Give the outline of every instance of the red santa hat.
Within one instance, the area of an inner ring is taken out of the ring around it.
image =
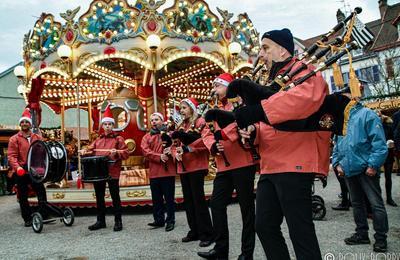
[[[106,122],[109,122],[115,124],[115,119],[114,121],[113,115],[111,110],[110,105],[107,105],[106,109],[105,110],[104,115],[101,121],[102,124]]]
[[[161,119],[161,121],[165,122],[164,121],[164,117],[161,113],[157,112],[156,112],[150,115],[152,116],[150,117],[157,116]]]
[[[20,123],[24,120],[28,121],[32,126],[32,120],[30,112],[30,109],[28,108],[26,108],[22,114],[22,116],[19,120],[19,124],[22,124]]]
[[[195,112],[197,112],[197,108],[199,104],[198,103],[196,99],[192,98],[186,98],[182,100],[181,103],[184,102],[188,104],[191,109]]]
[[[233,76],[229,73],[224,73],[220,75],[212,82],[214,83],[218,83],[222,85],[227,87],[230,83],[231,82],[234,80]]]

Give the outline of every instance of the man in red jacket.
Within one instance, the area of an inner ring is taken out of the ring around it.
[[[82,155],[106,156],[114,162],[109,164],[108,170],[111,178],[107,180],[93,182],[95,191],[98,214],[96,223],[88,227],[89,230],[97,230],[106,227],[105,217],[106,211],[105,198],[106,182],[108,186],[112,200],[115,219],[114,231],[122,231],[122,216],[121,218],[122,211],[119,190],[119,180],[122,162],[129,157],[128,149],[126,144],[124,138],[113,132],[115,122],[110,108],[108,105],[101,121],[104,132],[85,150],[81,151]]]
[[[254,192],[254,183],[257,161],[254,161],[252,156],[249,150],[245,150],[240,142],[236,124],[232,123],[221,129],[216,122],[217,127],[214,133],[211,132],[210,128],[206,127],[202,135],[203,141],[212,154],[216,155],[217,173],[214,181],[213,192],[210,203],[215,233],[215,244],[214,248],[207,252],[198,252],[198,256],[208,259],[220,258],[218,259],[228,259],[229,255],[229,234],[227,212],[227,207],[231,200],[233,190],[236,190],[241,211],[243,225],[241,239],[242,243],[241,250],[241,254],[238,259],[248,260],[253,259],[253,253],[255,245],[255,231],[254,227],[255,215]],[[226,96],[227,87],[233,79],[232,74],[224,73],[214,80],[213,91],[218,97],[222,104],[219,110],[232,111],[234,106],[226,101]],[[230,165],[226,165],[221,153],[224,153]]]
[[[170,145],[164,144],[161,135],[167,130],[164,124],[164,116],[160,113],[153,113],[150,117],[152,128],[143,138],[141,144],[142,151],[149,164],[149,171],[150,185],[152,196],[154,222],[147,224],[155,228],[162,227],[166,224],[166,232],[174,230],[175,218],[175,185],[176,167],[170,155]],[[166,209],[167,216],[165,219],[165,207]]]
[[[20,120],[19,118],[20,131],[10,138],[8,146],[8,160],[17,184],[19,197],[19,201],[22,218],[24,219],[26,228],[27,227],[31,226],[31,216],[32,212],[28,202],[28,185],[30,185],[37,194],[40,210],[44,209],[44,202],[47,202],[46,193],[43,183],[33,183],[27,171],[27,157],[29,149],[31,143],[37,140],[41,140],[41,137],[31,131],[32,121],[29,109],[25,109]]]
[[[278,260],[290,259],[289,252],[280,228],[284,217],[288,226],[291,239],[297,259],[317,260],[321,259],[321,254],[312,217],[311,188],[315,174],[327,175],[329,167],[329,143],[331,133],[319,131],[301,132],[279,131],[271,126],[287,121],[307,118],[319,109],[327,93],[327,85],[321,74],[317,73],[316,75],[288,91],[281,91],[264,100],[260,104],[243,107],[235,112],[238,125],[250,125],[249,129],[241,130],[242,137],[248,138],[256,128],[250,124],[260,122],[257,132],[261,161],[260,170],[261,176],[257,185],[256,206],[256,232],[260,239],[267,258],[271,260],[280,259]],[[270,69],[270,76],[271,80],[289,68],[297,60],[293,57],[294,51],[293,36],[288,29],[268,31],[263,35],[261,45],[260,58]],[[294,81],[309,73],[313,68],[310,64],[307,69],[296,75],[292,80]],[[300,64],[296,64],[291,70],[297,69]]]

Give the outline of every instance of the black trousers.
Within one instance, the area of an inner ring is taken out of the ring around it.
[[[213,191],[211,201],[211,208],[215,233],[215,249],[220,257],[228,257],[229,253],[229,233],[227,213],[227,207],[231,200],[233,190],[236,190],[239,202],[242,218],[241,251],[244,256],[251,258],[253,255],[255,244],[255,214],[254,191],[254,183],[256,168],[256,166],[250,166],[218,173],[214,181]]]
[[[150,179],[150,185],[152,197],[153,209],[153,215],[155,223],[163,224],[167,223],[168,224],[175,224],[175,176],[168,176],[170,177],[154,178]],[[167,217],[165,219],[165,213],[167,213]]]
[[[213,239],[213,231],[211,219],[210,214],[205,196],[204,189],[204,178],[207,174],[207,170],[198,171],[184,174],[180,174],[180,178],[181,182],[185,208],[188,223],[190,231],[188,232],[188,236],[193,238],[197,238],[203,241],[208,241]]]
[[[336,169],[334,169],[335,174],[338,181],[340,185],[341,192],[342,198],[342,203],[349,204],[350,201],[349,196],[349,191],[346,182],[344,178],[344,176],[339,176],[339,175]]]
[[[289,260],[290,257],[286,243],[281,231],[281,226],[284,216],[288,226],[290,238],[292,242],[297,260],[318,260],[322,259],[313,221],[312,216],[311,189],[314,177],[314,174],[300,173],[278,173],[276,174],[262,174],[257,185],[256,206],[256,232],[260,240],[268,260]]]
[[[39,210],[40,213],[45,216],[47,214],[46,207],[47,198],[46,193],[45,186],[41,183],[37,183],[33,182],[28,174],[21,176],[14,174],[19,196],[19,203],[21,211],[21,215],[24,221],[29,221],[33,212],[28,202],[28,185],[31,185],[32,189],[36,192],[38,200]]]
[[[16,178],[15,175],[17,174],[14,174],[10,177],[7,176],[6,178],[7,184],[6,190],[7,188],[7,192],[11,193],[16,182]]]
[[[387,162],[385,162],[384,167],[385,182],[386,198],[387,200],[391,200],[392,198],[392,178],[393,162],[391,161]]]
[[[113,210],[115,217],[120,219],[121,217],[122,210],[120,197],[119,192],[119,179],[112,179],[105,181],[101,181],[95,182],[93,183],[95,191],[96,196],[96,200],[98,215],[98,220],[104,222],[105,222],[106,208],[105,201],[105,197],[106,183],[108,183],[108,186],[109,190],[112,200],[113,206]]]

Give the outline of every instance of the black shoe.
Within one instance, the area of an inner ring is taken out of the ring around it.
[[[168,223],[166,226],[165,231],[168,232],[173,230],[174,228],[174,223]]]
[[[209,246],[214,242],[210,240],[206,240],[204,241],[200,241],[199,246],[202,247],[207,247]]]
[[[97,230],[102,228],[106,228],[106,223],[101,221],[97,221],[96,223],[88,227],[88,229],[92,231]]]
[[[334,207],[332,207],[333,210],[342,211],[349,211],[349,204],[347,203],[343,203],[343,202]]]
[[[395,207],[399,206],[392,200],[394,199],[387,199],[387,204],[391,206]]]
[[[183,237],[181,241],[184,243],[191,242],[191,241],[195,241],[200,240],[196,237],[191,236],[187,235],[189,236]]]
[[[376,241],[373,246],[373,251],[376,252],[387,252],[387,242],[383,240],[384,241]]]
[[[370,238],[369,240],[368,236],[361,236],[360,234],[356,233],[355,232],[352,236],[345,239],[344,238],[344,242],[348,245],[355,245],[366,244],[370,244]]]
[[[24,226],[27,227],[31,227],[32,225],[32,221],[30,220],[28,220],[24,222]]]
[[[117,232],[117,231],[121,231],[123,229],[122,220],[116,220],[115,223],[113,230]]]
[[[246,256],[242,254],[238,256],[238,260],[253,260],[253,256]]]
[[[163,223],[151,222],[153,223],[149,223],[146,225],[156,228],[163,227],[166,225]]]
[[[8,197],[9,196],[16,195],[16,192],[14,192],[10,191],[12,192],[7,192]]]
[[[221,257],[217,255],[217,251],[214,249],[209,250],[211,251],[203,252],[199,252],[197,253],[198,255],[199,256],[206,259],[221,260],[226,260],[229,258],[227,257]]]

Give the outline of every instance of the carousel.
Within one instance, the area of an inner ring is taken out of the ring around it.
[[[151,196],[147,166],[140,148],[141,139],[150,128],[149,116],[154,112],[161,112],[169,118],[174,112],[175,103],[188,96],[203,102],[208,101],[214,77],[224,72],[229,72],[238,77],[250,71],[259,50],[259,36],[247,14],[240,14],[234,19],[232,13],[216,8],[219,14],[213,12],[205,1],[175,0],[172,6],[164,6],[166,1],[139,0],[133,5],[124,0],[94,0],[81,16],[77,18],[80,7],[59,14],[66,21],[58,22],[52,14],[42,14],[33,27],[24,37],[23,48],[24,66],[17,67],[14,72],[23,82],[19,87],[33,116],[34,131],[40,131],[41,106],[45,105],[61,116],[60,128],[44,138],[63,144],[63,148],[57,148],[55,153],[65,151],[67,157],[65,177],[46,180],[48,201],[61,206],[84,207],[95,206],[95,195],[91,184],[80,182],[81,159],[77,151],[81,149],[96,137],[100,131],[99,122],[107,105],[111,106],[116,125],[114,130],[124,137],[129,148],[130,156],[123,164],[120,181],[122,205],[151,205]],[[65,129],[64,112],[72,108],[77,110],[76,130],[73,134]],[[210,165],[210,173],[204,185],[207,196],[211,195],[214,170]],[[183,197],[177,177],[176,201],[181,202]],[[88,115],[88,125],[82,125],[80,112]],[[110,195],[106,194],[107,203],[111,203]],[[34,205],[37,199],[33,198],[29,201]],[[47,157],[46,163],[54,163]]]

